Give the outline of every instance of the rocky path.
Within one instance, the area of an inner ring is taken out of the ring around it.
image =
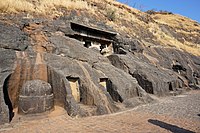
[[[159,100],[160,102],[154,104],[148,105],[140,106],[134,109],[135,111],[139,111],[143,112],[152,113],[163,115],[167,115],[176,118],[182,118],[193,119],[199,121],[200,121],[200,116],[199,118],[200,112],[200,92],[198,91],[192,91],[185,94],[180,95],[171,97],[163,98]]]
[[[48,117],[42,118],[42,116],[32,118],[35,119],[30,121],[31,118],[27,118],[25,121],[15,119],[11,124],[0,126],[0,133],[11,133],[15,132],[26,133],[33,132],[37,133],[44,132],[56,133],[67,132],[72,133],[70,132],[91,133],[96,132],[125,133],[144,132],[155,133],[159,132],[166,133],[170,132],[177,133],[191,133],[195,132],[200,133],[200,91],[191,91],[185,94],[177,96],[163,98],[159,99],[159,102],[157,103],[147,105],[139,106],[133,109],[113,114],[101,116],[96,116],[84,118],[72,118],[66,115],[62,109],[57,107],[55,111],[51,113]]]

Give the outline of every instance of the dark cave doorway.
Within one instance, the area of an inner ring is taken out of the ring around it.
[[[110,80],[107,78],[100,78],[100,80],[99,84],[105,88],[110,95],[112,99],[116,102],[121,102],[122,104],[123,100],[119,93],[114,89],[114,85],[112,84],[111,80]]]
[[[4,82],[3,89],[3,94],[5,103],[7,106],[9,110],[9,122],[11,122],[11,121],[14,116],[13,108],[12,103],[10,99],[8,91],[9,87],[9,80],[11,76],[10,74],[5,80]]]
[[[170,81],[169,86],[169,91],[173,91],[172,83]]]

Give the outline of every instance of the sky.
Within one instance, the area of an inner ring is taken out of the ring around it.
[[[143,11],[145,11],[153,9],[157,11],[161,10],[165,10],[171,12],[173,12],[175,14],[179,14],[183,16],[185,16],[194,20],[200,23],[200,0],[116,0],[120,2],[128,5]]]

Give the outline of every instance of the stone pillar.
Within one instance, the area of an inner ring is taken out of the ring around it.
[[[54,100],[53,91],[50,84],[44,81],[40,80],[29,80],[31,81],[27,81],[23,86],[20,92],[19,99],[19,104],[18,113],[20,114],[24,114],[24,115],[28,114],[32,114],[41,113],[52,110],[54,107]]]

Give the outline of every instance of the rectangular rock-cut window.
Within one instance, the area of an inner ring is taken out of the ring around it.
[[[116,90],[115,91],[112,85],[112,82],[107,78],[100,78],[100,80],[99,84],[103,86],[107,91],[115,102],[123,102],[123,99],[122,98]]]
[[[107,91],[107,83],[108,79],[106,78],[100,78],[100,80],[99,84],[102,85]]]
[[[92,44],[92,42],[87,40],[87,41],[84,42],[84,47],[85,47],[89,48]]]
[[[76,102],[80,102],[80,95],[79,82],[79,78],[67,77],[69,78],[67,78],[70,84],[71,89],[72,93],[72,95],[76,101]]]

